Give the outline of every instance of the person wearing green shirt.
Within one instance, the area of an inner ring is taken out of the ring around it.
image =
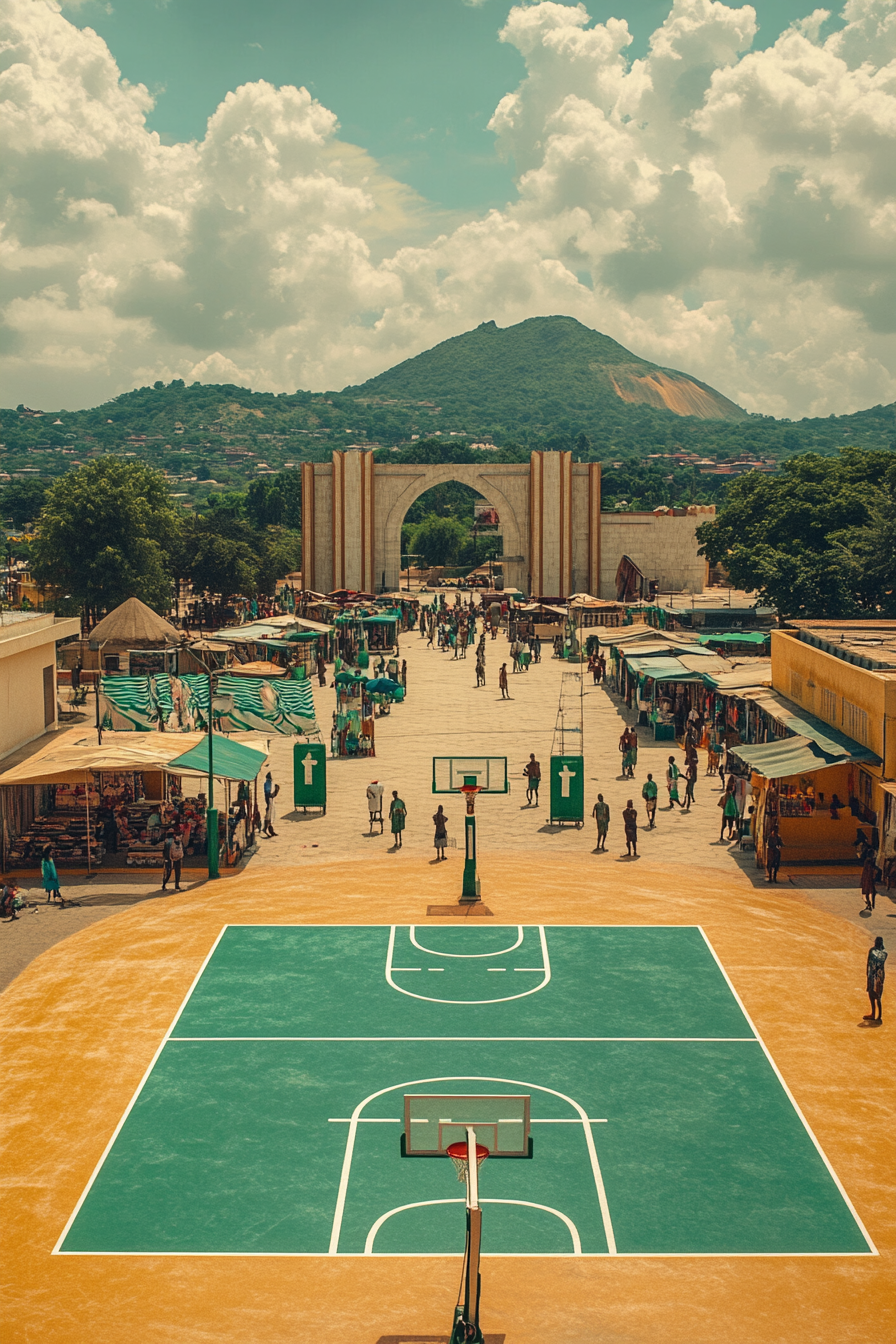
[[[658,786],[654,780],[652,774],[648,773],[647,779],[642,789],[642,796],[645,801],[646,811],[650,830],[655,827],[655,816],[657,805]]]
[[[595,805],[592,814],[595,819],[597,828],[597,843],[596,852],[605,852],[608,827],[610,819],[610,810],[608,805],[604,802],[603,795],[599,794]]]

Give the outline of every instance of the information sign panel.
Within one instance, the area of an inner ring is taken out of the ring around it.
[[[294,746],[294,785],[293,789],[294,805],[298,807],[319,807],[325,810],[327,797],[326,766],[326,747],[319,743],[299,743]]]
[[[563,755],[550,757],[550,820],[555,820],[582,823],[584,819],[584,760],[582,755]]]

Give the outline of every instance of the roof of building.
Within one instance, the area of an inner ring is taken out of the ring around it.
[[[93,628],[89,640],[99,642],[113,642],[127,644],[180,642],[181,632],[136,597],[131,597],[111,612]]]
[[[794,635],[804,642],[851,663],[875,671],[896,672],[896,620],[874,619],[832,620],[788,620],[784,633]]]

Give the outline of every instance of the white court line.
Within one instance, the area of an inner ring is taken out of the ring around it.
[[[384,972],[387,984],[398,993],[429,1002],[462,1005],[474,1005],[505,1002],[529,996],[545,988],[551,981],[551,969],[544,926],[537,925],[541,944],[543,959],[543,978],[541,983],[517,994],[513,994],[496,998],[472,1000],[462,999],[444,999],[416,993],[402,987],[395,982],[392,975],[392,960],[394,955],[396,934],[398,927],[411,927],[391,925]]]
[[[59,1255],[68,1256],[131,1258],[151,1257],[155,1259],[178,1258],[258,1258],[320,1259],[325,1262],[328,1254],[321,1251],[310,1252],[242,1251],[237,1252],[152,1250],[148,1251],[60,1251]],[[819,1258],[869,1258],[869,1251],[817,1252],[794,1251],[790,1252],[669,1252],[616,1252],[617,1259],[658,1259],[679,1258],[683,1259],[780,1258],[796,1259]],[[545,1258],[542,1253],[511,1252],[481,1252],[482,1258],[496,1259]],[[445,1259],[445,1253],[411,1252],[387,1253],[394,1258],[432,1258]],[[581,1258],[607,1258],[607,1252],[582,1252]],[[340,1258],[363,1258],[363,1252],[339,1252]],[[551,1258],[572,1258],[572,1253],[550,1253]]]
[[[490,973],[506,973],[507,968],[488,967],[487,970]]]
[[[844,1187],[807,1120],[745,1007],[726,970],[702,927],[698,925],[699,930],[711,954],[751,1029],[755,1032],[756,1039],[804,1128],[817,1151],[867,1243],[872,1254],[877,1256],[879,1253]]]
[[[548,1212],[564,1222],[571,1235],[574,1256],[582,1256],[581,1240],[577,1228],[569,1217],[553,1207],[528,1201],[490,1198],[481,1198],[479,1204],[493,1204],[516,1205],[533,1208]],[[383,1224],[394,1215],[410,1209],[435,1205],[464,1204],[466,1200],[459,1198],[421,1201],[393,1208],[376,1220],[366,1238],[364,1255],[373,1255],[373,1247],[376,1235]]]
[[[583,1122],[578,1118],[530,1118],[530,1124],[579,1124]],[[403,1123],[401,1118],[362,1117],[358,1117],[358,1123],[388,1123],[399,1124]],[[351,1123],[351,1117],[330,1117],[327,1123]],[[585,1122],[589,1124],[609,1123],[607,1119],[589,1118]],[[522,1123],[514,1118],[505,1123]]]
[[[576,1110],[582,1124],[609,1254],[616,1255],[616,1243],[603,1180],[596,1152],[593,1135],[586,1113],[579,1103],[568,1095],[546,1086],[513,1079],[490,1076],[465,1075],[461,1076],[441,1076],[408,1080],[376,1091],[359,1102],[352,1113],[338,1189],[328,1253],[331,1257],[337,1255],[358,1126],[362,1111],[367,1104],[381,1096],[404,1088],[439,1082],[497,1082],[516,1087],[548,1093],[566,1102]]]
[[[577,1124],[582,1123],[579,1119],[569,1118],[538,1118],[530,1117],[530,1124]],[[585,1123],[590,1124],[609,1123],[606,1118],[588,1118]]]
[[[178,1020],[197,985],[206,967],[228,926],[222,928],[196,974],[171,1023],[164,1035],[133,1095],[106,1145],[51,1254],[59,1254],[62,1245],[109,1153],[139,1097]]]
[[[476,954],[468,953],[464,954],[436,951],[420,944],[415,933],[417,925],[408,925],[411,943],[418,949],[433,955],[465,959],[474,959],[502,955],[512,951],[521,945],[524,935],[524,926],[517,925],[518,935],[517,940],[509,947],[493,952]]]
[[[417,1041],[508,1042],[526,1041],[535,1042],[564,1042],[579,1043],[598,1042],[659,1043],[743,1043],[760,1044],[756,1037],[635,1037],[613,1036],[363,1036],[172,1036],[169,1043],[186,1042],[251,1042],[256,1041],[313,1042],[413,1042]]]
[[[400,967],[392,966],[393,971],[408,972],[421,972],[423,968],[419,967]]]

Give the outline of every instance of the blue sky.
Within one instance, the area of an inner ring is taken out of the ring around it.
[[[702,379],[750,411],[789,417],[849,412],[896,397],[896,256],[892,127],[896,118],[896,9],[891,0],[842,0],[832,14],[807,0],[759,0],[754,7],[715,0],[481,0],[67,0],[5,0],[0,11],[0,139],[5,151],[0,189],[0,404],[89,405],[157,379],[236,383],[262,390],[329,389],[356,383],[486,320],[505,327],[537,315],[568,314],[650,360]]]
[[[461,0],[166,0],[113,0],[108,4],[87,0],[64,10],[76,25],[93,27],[106,40],[125,78],[146,84],[157,100],[147,124],[171,142],[203,137],[207,120],[226,93],[244,82],[265,79],[276,85],[303,85],[339,117],[341,137],[368,150],[386,170],[443,209],[476,210],[502,206],[515,195],[512,164],[499,158],[488,122],[501,97],[517,86],[526,71],[520,52],[497,38],[511,5],[505,0],[487,0],[474,6]],[[650,36],[671,10],[670,0],[603,1],[586,5],[594,21],[624,17],[634,38],[627,52],[633,58],[645,56]],[[755,0],[760,29],[756,47],[770,45],[792,20],[809,11],[803,0]],[[841,25],[833,18],[827,30]]]

